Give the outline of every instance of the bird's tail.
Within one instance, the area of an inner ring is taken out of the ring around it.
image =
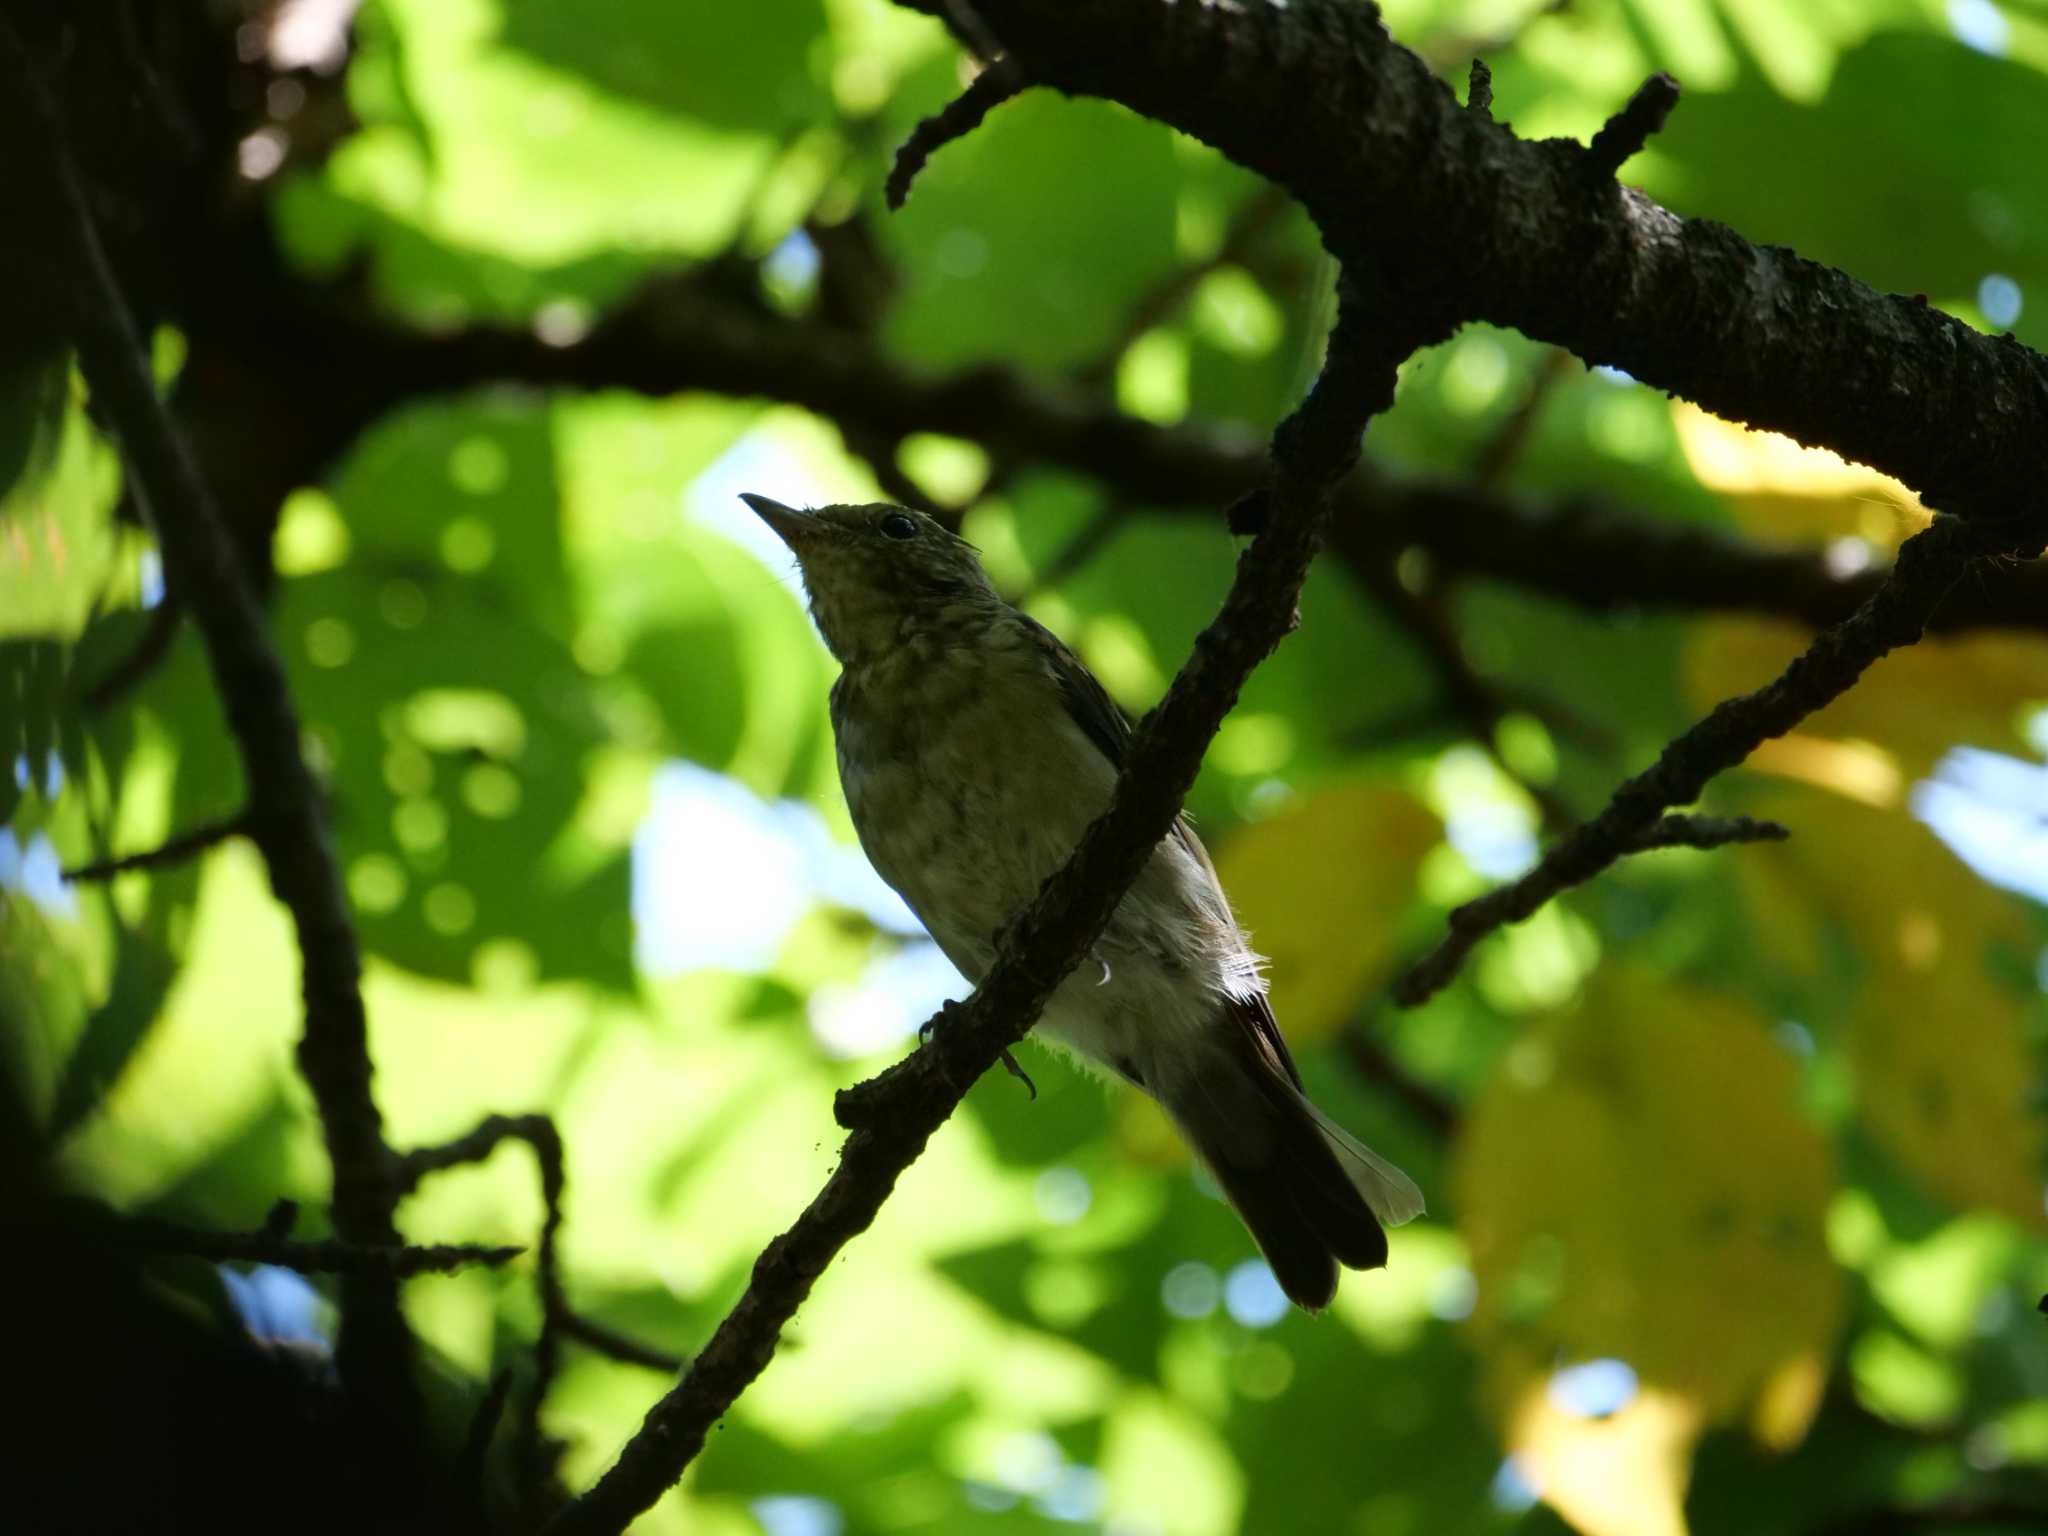
[[[1287,1077],[1252,1055],[1236,1052],[1212,1054],[1200,1071],[1167,1088],[1162,1100],[1247,1226],[1291,1301],[1317,1311],[1334,1298],[1339,1266],[1362,1270],[1384,1266],[1388,1252],[1384,1227],[1408,1222],[1425,1208],[1421,1192],[1408,1176],[1337,1126]]]

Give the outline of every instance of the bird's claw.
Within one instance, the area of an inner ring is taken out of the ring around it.
[[[1031,1100],[1035,1101],[1038,1095],[1035,1083],[1008,1048],[1004,1048],[1000,1060],[1011,1075],[1021,1080],[1027,1088]]]

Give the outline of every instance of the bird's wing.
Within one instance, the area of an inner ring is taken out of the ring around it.
[[[1059,687],[1063,704],[1074,723],[1115,768],[1121,769],[1133,730],[1127,717],[1077,655],[1046,628],[1025,616],[1024,622]],[[1226,1000],[1225,1014],[1243,1030],[1250,1044],[1267,1065],[1298,1089],[1302,1086],[1301,1077],[1264,992]],[[1171,832],[1219,892],[1222,888],[1212,861],[1185,814],[1177,817]]]

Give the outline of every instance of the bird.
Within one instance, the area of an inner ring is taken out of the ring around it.
[[[793,508],[754,493],[740,496],[794,554],[815,623],[841,669],[828,701],[841,783],[862,850],[966,980],[978,984],[994,963],[998,934],[1066,860],[1108,802],[1132,733],[1128,720],[1073,650],[998,594],[971,545],[924,512],[889,503]],[[1423,1212],[1423,1195],[1412,1180],[1313,1106],[1272,1011],[1259,960],[1236,921],[1209,856],[1184,815],[1160,842],[1088,955],[1048,1001],[1033,1034],[1157,1100],[1237,1212],[1288,1298],[1312,1313],[1333,1301],[1341,1267],[1370,1271],[1387,1263],[1386,1230]]]

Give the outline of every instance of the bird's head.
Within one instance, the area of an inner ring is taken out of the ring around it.
[[[849,667],[892,653],[914,638],[980,619],[1001,604],[970,545],[924,514],[893,504],[837,505],[799,511],[758,495],[743,493],[742,498],[776,533],[797,557],[813,612],[830,650]]]

